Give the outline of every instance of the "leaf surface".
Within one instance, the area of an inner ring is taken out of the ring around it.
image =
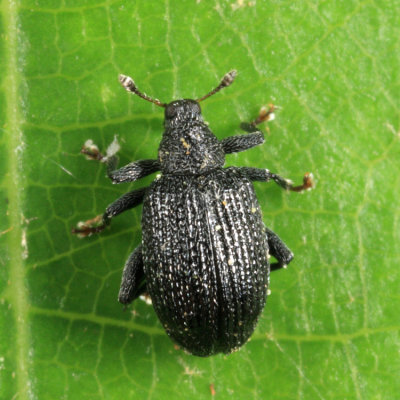
[[[395,0],[376,2],[203,1],[155,2],[49,0],[1,1],[0,92],[0,200],[3,205],[0,220],[0,399],[35,399],[206,399],[213,397],[241,399],[394,399],[400,393],[399,328],[400,203],[399,36],[400,7]],[[255,183],[266,225],[275,231],[296,254],[288,269],[271,274],[271,295],[252,340],[235,354],[202,359],[191,356],[175,348],[161,327],[152,308],[139,300],[124,312],[116,300],[124,261],[141,240],[141,207],[115,219],[109,229],[101,235],[80,240],[70,234],[72,225],[101,213],[108,204],[127,191],[150,184],[153,176],[131,185],[112,185],[105,176],[104,165],[88,161],[78,152],[86,139],[92,139],[103,151],[118,134],[121,165],[137,159],[155,158],[162,131],[163,111],[122,90],[117,79],[119,73],[130,75],[143,91],[166,102],[178,98],[198,98],[215,86],[227,70],[238,69],[236,83],[202,104],[204,116],[219,139],[239,132],[239,122],[254,119],[261,105],[272,103],[282,106],[275,121],[268,124],[265,145],[227,158],[227,165],[263,167],[299,183],[307,170],[315,173],[316,190],[302,194],[287,193],[272,184]]]

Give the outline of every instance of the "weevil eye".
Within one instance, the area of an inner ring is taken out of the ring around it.
[[[175,102],[173,102],[168,104],[165,110],[165,118],[169,119],[173,119],[176,115],[178,111],[179,105]]]

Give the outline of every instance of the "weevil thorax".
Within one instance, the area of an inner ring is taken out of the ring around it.
[[[206,173],[223,166],[225,161],[224,152],[222,146],[216,136],[212,133],[203,119],[198,101],[187,99],[173,101],[165,107],[165,117],[164,124],[165,130],[159,147],[158,156],[161,166],[161,172],[164,174],[187,175],[198,175]]]

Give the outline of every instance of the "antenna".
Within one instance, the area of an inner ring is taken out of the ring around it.
[[[236,70],[233,70],[225,74],[220,83],[217,87],[204,96],[195,101],[200,102],[220,91],[222,89],[231,85],[233,82],[235,78],[237,73]]]
[[[129,78],[131,77],[120,74],[119,76],[119,80],[121,84],[126,90],[135,94],[144,99],[161,107],[166,107],[166,104],[161,102],[157,99],[154,99],[141,92],[140,92],[132,78]]]

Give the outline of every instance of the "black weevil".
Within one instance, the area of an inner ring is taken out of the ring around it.
[[[168,335],[188,352],[198,356],[208,356],[218,353],[229,353],[241,347],[251,336],[266,301],[270,272],[287,266],[294,255],[276,234],[264,226],[261,213],[252,182],[273,180],[286,190],[299,191],[312,188],[311,174],[305,174],[302,185],[294,187],[291,182],[265,169],[246,167],[223,168],[226,154],[244,151],[264,142],[263,134],[256,125],[273,117],[274,106],[261,110],[259,117],[252,122],[240,124],[247,134],[231,136],[219,141],[203,120],[199,103],[233,82],[237,71],[231,71],[224,76],[220,84],[208,94],[197,100],[186,99],[163,103],[140,92],[130,77],[120,75],[119,79],[125,89],[165,109],[164,131],[157,158],[133,162],[117,170],[117,157],[113,155],[103,156],[95,146],[84,145],[82,152],[91,158],[107,163],[109,176],[113,183],[132,182],[157,171],[162,171],[150,186],[134,190],[118,199],[108,207],[103,215],[79,224],[73,232],[83,236],[102,231],[115,216],[143,202],[142,222],[143,240],[129,257],[124,268],[119,297],[120,303],[129,304],[144,292],[149,294],[156,312]],[[270,264],[270,255],[274,256],[278,262]]]

